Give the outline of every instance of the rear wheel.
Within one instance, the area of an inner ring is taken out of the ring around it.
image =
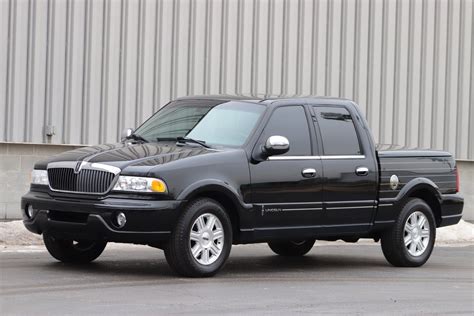
[[[307,239],[309,240],[293,241],[277,241],[269,242],[268,244],[272,251],[279,255],[284,256],[302,256],[309,252],[312,248],[315,242],[315,239]]]
[[[425,202],[418,198],[411,198],[404,206],[396,222],[393,227],[382,235],[381,242],[383,253],[388,262],[395,266],[402,267],[417,267],[423,265],[429,258],[432,252],[435,243],[436,227],[434,216],[430,206]]]
[[[75,241],[67,239],[61,239],[49,234],[44,233],[43,236],[44,243],[49,253],[56,259],[62,262],[71,263],[87,263],[92,261],[99,257],[105,249],[107,242],[103,241]]]
[[[180,275],[192,277],[208,277],[214,275],[223,267],[230,253],[232,242],[232,228],[230,219],[222,206],[217,202],[208,198],[202,198],[193,202],[185,209],[172,234],[169,242],[165,249],[165,256],[168,263],[173,270]]]

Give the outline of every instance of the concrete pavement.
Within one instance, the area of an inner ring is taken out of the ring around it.
[[[69,266],[55,261],[40,247],[7,247],[0,253],[1,275],[0,302],[0,315],[89,314],[192,314],[213,315],[225,313],[234,314],[290,314],[297,313],[320,314],[324,313],[347,314],[474,314],[474,246],[460,247],[436,247],[431,258],[425,266],[420,268],[394,268],[386,262],[378,245],[347,245],[338,243],[333,245],[315,246],[307,256],[300,258],[284,258],[276,256],[264,245],[237,246],[233,248],[228,264],[216,277],[207,279],[192,279],[180,278],[172,274],[166,263],[162,251],[144,246],[110,246],[96,262],[86,266]]]

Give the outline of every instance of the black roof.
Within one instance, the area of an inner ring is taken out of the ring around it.
[[[321,96],[275,96],[259,95],[255,96],[247,95],[197,95],[193,96],[189,96],[181,97],[174,100],[215,100],[230,101],[237,100],[256,103],[271,103],[275,101],[279,101],[286,100],[286,101],[306,99],[315,99],[329,101],[336,101],[340,102],[343,101],[348,102],[352,102],[351,100],[342,98]]]

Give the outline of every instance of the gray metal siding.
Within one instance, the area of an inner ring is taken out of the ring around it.
[[[169,100],[182,95],[208,94],[329,95],[353,99],[361,105],[378,142],[444,149],[454,153],[458,159],[474,159],[474,5],[472,0],[336,0],[332,1],[288,0],[225,0],[163,1],[141,0],[0,0],[0,140],[12,142],[46,142],[72,144],[90,144],[116,141],[122,128],[136,126]],[[44,125],[54,125],[57,133],[50,140],[44,135]]]

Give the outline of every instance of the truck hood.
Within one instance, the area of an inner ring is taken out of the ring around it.
[[[162,142],[158,143],[124,143],[108,144],[85,147],[55,155],[45,160],[36,163],[35,169],[45,169],[49,163],[56,162],[64,162],[71,161],[76,162],[83,161],[91,163],[101,163],[117,167],[123,169],[129,166],[147,166],[151,167],[194,156],[216,153],[218,150],[208,149],[200,146],[188,145],[178,146],[173,142]]]

